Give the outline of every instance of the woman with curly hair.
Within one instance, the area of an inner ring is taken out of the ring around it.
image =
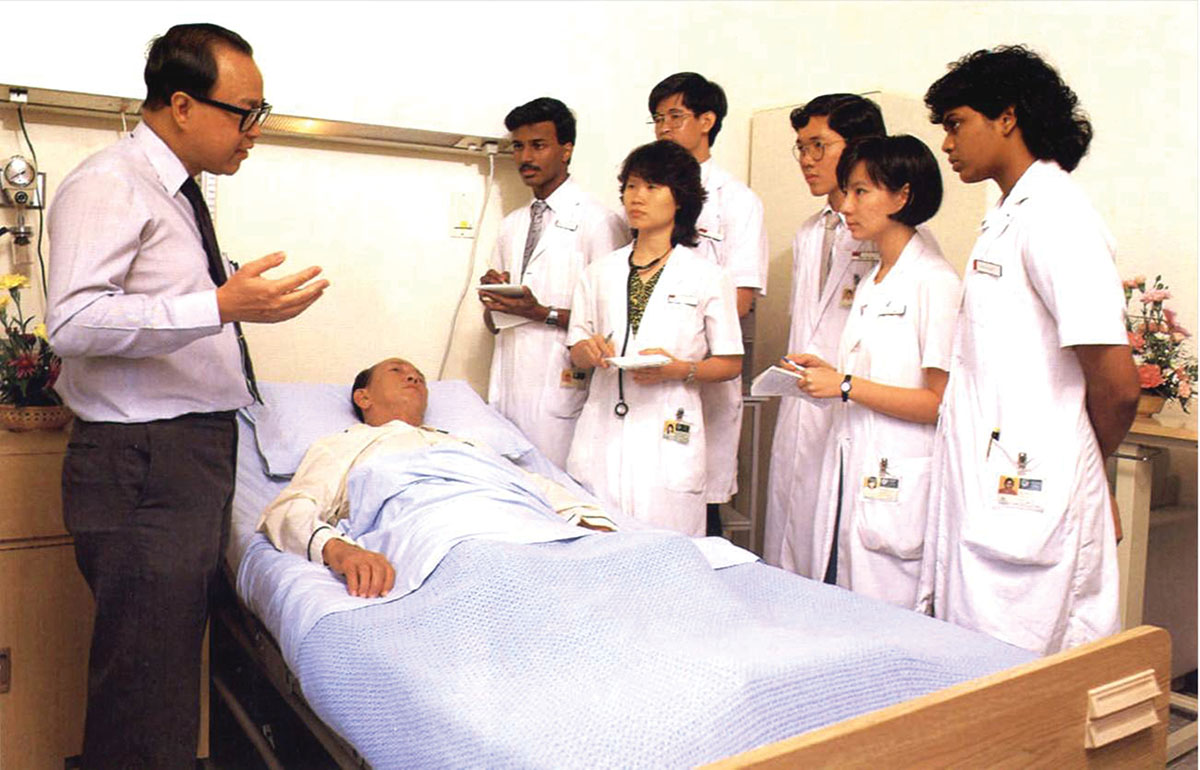
[[[654,525],[693,535],[705,535],[706,432],[701,408],[700,383],[730,380],[740,374],[743,349],[734,288],[719,266],[692,250],[698,243],[696,225],[705,197],[698,164],[688,151],[666,139],[636,148],[625,160],[619,176],[622,200],[634,238],[633,243],[589,265],[574,291],[568,340],[573,366],[593,371],[588,396],[572,441],[566,469],[601,500],[605,507]],[[664,364],[626,370],[609,358],[660,355]]]
[[[934,487],[921,581],[921,605],[939,617],[1041,653],[1054,652],[1119,631],[1116,512],[1107,485],[1103,458],[1115,450],[1131,423],[1139,389],[1123,324],[1124,296],[1114,262],[1114,243],[1102,220],[1069,175],[1087,151],[1093,130],[1075,95],[1051,66],[1025,47],[1017,46],[978,51],[960,59],[924,95],[932,120],[946,129],[942,149],[964,182],[995,181],[1003,197],[987,216],[967,266],[949,379],[944,396],[934,454]],[[999,495],[1003,477],[1017,478],[1015,495]]]

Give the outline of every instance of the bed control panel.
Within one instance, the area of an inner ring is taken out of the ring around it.
[[[1158,724],[1159,720],[1155,706],[1156,699],[1162,694],[1152,668],[1125,678],[1088,690],[1088,709],[1085,748],[1089,749],[1101,747]]]

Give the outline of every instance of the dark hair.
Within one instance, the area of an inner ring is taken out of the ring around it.
[[[713,146],[728,110],[726,95],[719,85],[694,72],[682,72],[671,75],[660,82],[651,91],[648,101],[649,112],[653,114],[658,104],[664,100],[676,94],[680,94],[684,106],[698,117],[706,112],[712,112],[716,118],[708,134],[709,147]]]
[[[1036,54],[1023,46],[1003,46],[990,50],[980,50],[963,57],[950,66],[951,70],[931,85],[924,98],[932,122],[939,125],[948,111],[964,105],[993,120],[1011,105],[1026,148],[1038,159],[1052,159],[1068,172],[1074,170],[1087,151],[1093,135],[1093,129],[1074,92],[1064,83],[1059,74]]]
[[[827,117],[829,128],[848,142],[864,137],[887,135],[880,107],[872,101],[856,94],[837,93],[818,96],[805,104],[792,110],[789,117],[794,130],[799,131],[814,117]]]
[[[361,408],[354,400],[354,395],[356,391],[368,387],[373,374],[374,366],[372,366],[359,372],[356,376],[352,386],[351,397],[351,403],[355,414],[360,422],[364,421],[364,415]]]
[[[251,46],[238,34],[214,24],[202,23],[175,25],[164,34],[154,39],[148,51],[144,77],[148,92],[142,106],[151,110],[168,106],[173,93],[180,91],[196,96],[208,97],[217,79],[217,66],[213,51],[216,45],[225,45],[249,56],[254,55]]]
[[[942,201],[943,185],[937,161],[932,152],[921,140],[909,135],[897,135],[885,137],[869,137],[852,142],[843,150],[837,166],[838,186],[844,191],[847,187],[849,175],[858,163],[864,163],[868,179],[896,194],[908,184],[909,194],[906,204],[889,218],[913,227],[925,222],[936,214]]]
[[[576,136],[576,124],[575,117],[563,102],[550,97],[540,97],[510,110],[504,121],[506,129],[511,132],[520,127],[547,121],[554,123],[556,138],[559,144],[574,144]]]
[[[671,238],[672,246],[680,244],[691,247],[698,245],[697,221],[707,196],[702,184],[699,164],[691,154],[682,147],[668,140],[660,140],[639,147],[632,151],[624,161],[618,178],[622,194],[626,182],[630,176],[638,176],[645,181],[669,187],[677,206]]]

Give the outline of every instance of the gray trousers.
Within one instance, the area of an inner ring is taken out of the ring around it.
[[[88,671],[88,699],[82,765],[84,769],[194,768],[198,729],[201,650],[209,599],[229,531],[236,458],[237,428],[233,413],[217,413],[132,424],[75,422],[66,456],[63,475],[64,520],[74,540],[77,563],[95,598],[95,616]]]

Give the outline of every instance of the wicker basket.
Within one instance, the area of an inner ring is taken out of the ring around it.
[[[36,406],[18,407],[0,403],[0,426],[9,431],[20,432],[38,430],[56,430],[64,427],[73,419],[74,415],[66,406]]]

